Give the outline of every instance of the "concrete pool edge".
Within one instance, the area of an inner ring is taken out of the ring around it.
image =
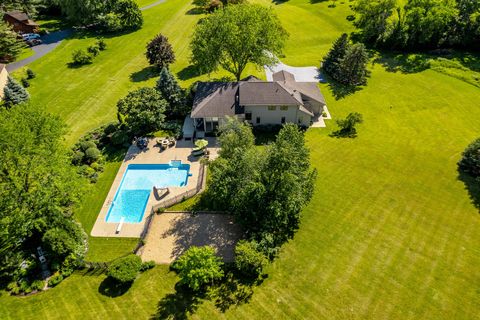
[[[91,237],[113,237],[140,238],[145,228],[147,221],[153,214],[152,207],[159,202],[152,193],[150,194],[143,216],[142,221],[138,223],[123,223],[122,228],[120,233],[115,233],[119,223],[110,223],[105,220],[110,206],[129,164],[166,164],[173,160],[180,160],[185,164],[190,164],[190,175],[188,178],[187,185],[183,187],[172,187],[169,195],[161,200],[175,197],[185,191],[197,185],[200,168],[200,163],[198,158],[191,158],[191,151],[194,146],[192,141],[178,141],[176,146],[160,152],[156,146],[155,139],[150,139],[147,150],[143,151],[132,145],[128,150],[123,162],[118,171],[98,215],[94,225],[90,233]],[[216,154],[216,148],[213,146],[210,150]]]

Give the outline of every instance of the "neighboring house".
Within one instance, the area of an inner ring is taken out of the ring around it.
[[[12,26],[14,31],[24,33],[35,33],[39,32],[39,25],[29,18],[27,14],[23,12],[18,11],[5,12],[3,19]]]
[[[6,86],[8,79],[8,73],[5,64],[0,64],[0,99],[3,99],[4,93],[4,87]]]
[[[296,82],[293,74],[286,71],[281,71],[273,74],[273,81],[262,81],[252,75],[238,82],[199,82],[197,88],[190,117],[196,132],[198,136],[216,129],[227,116],[235,116],[242,120],[246,120],[253,125],[280,125],[286,123],[295,123],[302,126],[309,126],[320,118],[327,103],[315,82]]]

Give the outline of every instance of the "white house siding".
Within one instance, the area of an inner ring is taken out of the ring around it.
[[[5,67],[0,67],[0,99],[3,98],[4,94],[4,88],[6,85],[8,77],[8,73]]]
[[[250,121],[253,125],[274,124],[281,124],[282,117],[286,117],[285,118],[286,123],[298,123],[298,116],[301,112],[300,113],[297,106],[288,106],[287,110],[281,110],[281,106],[276,106],[275,110],[269,110],[267,106],[245,106],[245,114],[251,112],[252,116]],[[261,119],[259,124],[256,120],[258,116]]]

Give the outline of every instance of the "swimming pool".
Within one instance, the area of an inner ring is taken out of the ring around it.
[[[186,186],[188,180],[190,164],[183,164],[179,161],[173,161],[169,164],[129,164],[124,174],[119,187],[117,190],[106,217],[106,222],[118,223],[123,218],[124,223],[138,223],[142,221],[143,215],[151,192],[154,186],[158,188]]]

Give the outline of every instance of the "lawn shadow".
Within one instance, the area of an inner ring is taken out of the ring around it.
[[[253,286],[260,285],[263,281],[264,278],[256,279],[245,279],[236,275],[231,272],[229,272],[221,283],[215,287],[210,292],[210,296],[216,308],[223,313],[232,307],[238,306],[249,302],[253,295]]]
[[[464,172],[460,170],[459,169],[458,174],[459,172],[458,179],[464,183],[465,187],[469,194],[469,196],[473,205],[478,209],[480,214],[480,178],[475,179],[475,178]]]
[[[177,77],[181,80],[184,81],[202,75],[202,74],[196,65],[189,65],[177,73]]]
[[[333,132],[329,134],[330,137],[339,138],[356,138],[357,136],[357,130],[349,131],[343,129],[339,129],[339,130]]]
[[[323,71],[321,69],[319,72],[319,79],[320,79],[322,83],[328,83],[328,87],[332,92],[335,99],[338,100],[342,99],[350,95],[354,94],[354,93],[363,89],[362,86],[346,85],[338,82],[325,72],[321,72]]]
[[[195,313],[200,305],[201,299],[205,297],[205,292],[196,293],[191,291],[178,283],[175,286],[175,293],[168,294],[158,303],[156,313],[149,318],[153,320],[159,319],[165,319],[186,320],[191,315]]]
[[[186,15],[199,15],[204,13],[204,10],[202,8],[196,7],[194,8],[189,9],[191,10],[186,11]]]
[[[381,55],[374,59],[373,63],[381,64],[387,72],[400,72],[406,74],[416,73],[421,72],[430,68],[429,55],[421,53],[416,54],[400,53],[402,54],[388,53],[382,53]]]
[[[290,0],[272,0],[272,4],[273,3],[276,5],[280,5],[289,1]]]
[[[142,82],[158,76],[159,76],[159,73],[157,68],[153,66],[148,66],[141,70],[130,74],[130,80],[133,82]]]
[[[102,282],[99,287],[98,291],[103,295],[110,297],[117,297],[122,295],[126,293],[131,286],[133,282],[131,282],[123,284],[116,281],[112,278],[110,277],[106,277]]]

